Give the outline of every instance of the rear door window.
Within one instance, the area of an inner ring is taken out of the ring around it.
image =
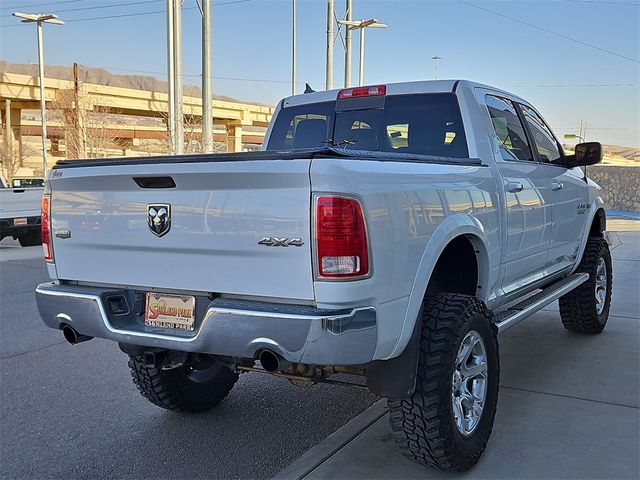
[[[510,100],[492,95],[485,96],[487,106],[498,142],[502,159],[511,161],[515,160],[528,161],[533,161],[533,154],[526,136],[524,127],[518,116],[515,106]]]

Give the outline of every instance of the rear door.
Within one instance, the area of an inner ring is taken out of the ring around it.
[[[537,163],[523,123],[513,102],[507,98],[487,93],[484,97],[494,131],[496,145],[494,150],[498,169],[503,179],[506,214],[506,232],[502,233],[506,248],[503,284],[503,290],[508,295],[542,278],[546,268],[552,228],[552,195],[548,167]]]
[[[190,163],[145,163],[56,169],[50,180],[52,219],[53,247],[58,278],[100,284],[135,286],[165,291],[177,290],[305,300],[313,300],[311,264],[309,158],[287,160],[201,161]]]

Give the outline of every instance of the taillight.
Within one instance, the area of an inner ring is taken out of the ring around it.
[[[41,203],[41,224],[42,242],[44,253],[44,259],[48,262],[53,263],[53,251],[51,239],[50,212],[50,195],[43,195]]]
[[[369,272],[369,266],[367,236],[363,211],[360,202],[356,199],[338,196],[323,196],[317,198],[316,207],[316,249],[318,276],[328,278],[349,278],[366,276]]]
[[[341,90],[338,95],[338,100],[363,97],[374,96],[382,96],[386,94],[386,85],[380,85],[378,86],[373,86],[357,87],[345,89]]]

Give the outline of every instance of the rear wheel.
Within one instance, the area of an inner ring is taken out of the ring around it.
[[[19,242],[22,247],[32,246],[36,246],[42,243],[40,230],[32,230],[27,233],[23,234],[18,237]]]
[[[130,356],[129,365],[134,383],[142,395],[152,403],[160,407],[170,410],[193,413],[206,411],[216,406],[222,399],[226,397],[238,379],[238,375],[220,362],[209,357],[205,357],[196,363],[167,370],[156,367],[145,366],[142,355]]]
[[[580,264],[576,272],[589,274],[589,279],[578,287],[559,299],[560,313],[563,325],[569,331],[578,333],[595,334],[602,332],[606,325],[609,314],[613,279],[611,258],[607,242],[601,238],[589,238]]]
[[[496,410],[499,380],[499,367],[497,331],[491,319],[491,314],[482,301],[470,296],[455,294],[442,294],[425,298],[423,306],[422,326],[416,387],[414,394],[410,398],[399,400],[389,400],[391,429],[404,456],[415,462],[448,471],[465,471],[475,465],[483,452],[491,433]]]

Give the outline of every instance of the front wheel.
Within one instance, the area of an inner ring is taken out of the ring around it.
[[[468,295],[450,294],[426,297],[423,304],[422,325],[417,376],[415,392],[410,398],[399,400],[389,400],[391,429],[403,455],[412,461],[447,471],[465,471],[474,466],[485,449],[492,430],[496,410],[499,384],[499,364],[497,330],[492,321],[491,313],[482,301]]]
[[[589,279],[579,286],[559,299],[559,307],[563,326],[569,331],[578,333],[595,334],[602,332],[608,320],[612,290],[613,277],[611,256],[606,239],[592,237],[587,240],[587,244],[580,264],[576,272],[589,274]]]
[[[145,365],[142,355],[131,355],[128,363],[134,383],[142,395],[152,403],[160,407],[170,410],[192,413],[204,412],[216,406],[222,399],[226,397],[238,379],[238,375],[220,362],[210,357],[204,357],[196,363],[168,370]]]

